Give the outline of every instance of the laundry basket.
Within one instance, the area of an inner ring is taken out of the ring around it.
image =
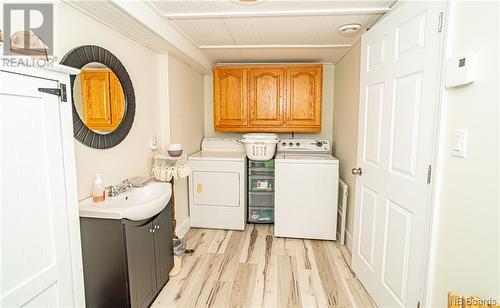
[[[245,145],[246,153],[249,159],[259,161],[263,161],[272,159],[275,153],[277,142],[278,144],[278,137],[276,134],[262,133],[252,133],[243,135],[243,139],[239,140]]]

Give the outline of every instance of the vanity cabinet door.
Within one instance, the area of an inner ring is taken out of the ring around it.
[[[153,224],[154,223],[150,222],[146,224],[137,226],[132,224],[125,225],[126,241],[126,249],[127,253],[131,304],[132,307],[147,307],[151,302],[153,296],[155,295],[157,286],[156,279],[155,251],[154,247]]]
[[[171,225],[172,213],[170,203],[153,222],[154,234],[155,250],[156,272],[156,276],[157,288],[161,288],[168,280],[170,271],[173,266],[173,242],[172,244],[173,234]]]

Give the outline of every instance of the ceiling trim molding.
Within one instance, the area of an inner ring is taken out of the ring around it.
[[[167,52],[178,57],[190,65],[192,68],[201,73],[205,73],[210,72],[213,66],[213,62],[207,55],[175,28],[157,11],[145,2],[117,0],[103,1],[73,1],[65,0],[64,2],[104,24],[129,38],[154,51],[161,53]],[[125,24],[130,27],[116,28],[116,21],[121,25]],[[136,30],[131,32],[132,28]],[[136,31],[141,28],[142,31]]]
[[[198,48],[203,49],[292,49],[321,48],[349,48],[353,46],[350,44],[337,45],[309,44],[271,44],[267,45],[208,45],[198,46]]]
[[[335,9],[307,10],[282,10],[260,11],[241,11],[219,12],[182,13],[162,13],[163,16],[169,19],[202,19],[225,18],[240,18],[263,17],[275,17],[298,16],[325,16],[336,15],[383,14],[391,10],[391,8],[383,7],[377,7],[373,8],[357,8]]]

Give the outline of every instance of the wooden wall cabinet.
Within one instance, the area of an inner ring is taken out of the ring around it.
[[[214,127],[216,131],[235,132],[317,132],[321,131],[322,77],[322,65],[263,65],[259,66],[214,67]]]
[[[109,70],[85,70],[80,73],[81,82],[83,113],[83,121],[91,130],[112,131],[121,123],[125,109],[124,93],[119,80],[113,72]]]

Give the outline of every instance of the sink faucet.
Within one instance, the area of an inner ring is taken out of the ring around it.
[[[112,185],[105,188],[107,192],[107,196],[110,197],[114,197],[123,193],[127,192],[132,186],[132,184],[127,180],[122,181],[120,184],[116,185]]]

